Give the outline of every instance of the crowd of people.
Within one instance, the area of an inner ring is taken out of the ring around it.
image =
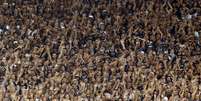
[[[201,45],[200,41],[201,25],[201,0],[0,0],[0,81],[1,85],[0,96],[0,101],[66,101],[70,100],[75,101],[103,101],[107,100],[122,101],[201,101]]]

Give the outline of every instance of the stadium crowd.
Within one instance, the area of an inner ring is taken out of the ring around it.
[[[70,100],[75,101],[106,101],[110,100],[119,101],[201,101],[201,45],[200,41],[201,25],[201,0],[0,0],[0,79],[1,85],[0,96],[0,100],[5,101],[66,101]]]

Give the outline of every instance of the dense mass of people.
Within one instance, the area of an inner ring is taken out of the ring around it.
[[[0,80],[1,84],[0,97],[2,101],[26,101],[30,100],[43,101],[65,101],[69,100],[76,101],[97,101],[101,100],[136,101],[197,101],[201,100],[201,45],[200,41],[201,25],[201,0],[0,0]]]

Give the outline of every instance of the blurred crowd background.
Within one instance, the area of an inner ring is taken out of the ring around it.
[[[3,101],[94,101],[201,101],[201,39],[200,35],[201,31],[201,0],[0,0],[0,85],[0,100]]]

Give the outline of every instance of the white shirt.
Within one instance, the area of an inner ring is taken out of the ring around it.
[[[194,33],[195,37],[199,37],[199,34],[196,30]]]

